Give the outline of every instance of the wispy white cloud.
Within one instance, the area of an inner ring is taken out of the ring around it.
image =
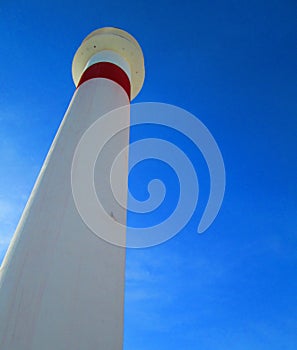
[[[11,223],[11,221],[14,216],[14,209],[16,209],[13,204],[3,200],[4,199],[0,199],[0,220],[2,224],[5,223],[3,224]]]
[[[14,232],[17,225],[26,201],[25,195],[21,195],[16,198],[0,198],[0,264],[2,260],[7,249]]]

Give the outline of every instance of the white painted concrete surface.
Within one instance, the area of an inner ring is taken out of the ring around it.
[[[88,81],[81,85],[75,93],[44,164],[28,203],[25,209],[2,266],[0,276],[0,350],[115,350],[122,349],[123,333],[123,317],[125,249],[107,243],[92,233],[82,221],[76,209],[71,190],[71,167],[73,155],[77,144],[84,131],[99,117],[112,109],[129,104],[127,94],[118,84],[106,79],[97,78]],[[126,223],[126,212],[106,197],[105,208],[122,222]],[[128,130],[120,134],[116,146],[123,149],[128,143]],[[125,163],[121,172],[127,185],[128,163]],[[122,187],[123,197],[127,195],[127,187]],[[127,112],[124,118],[130,118]]]

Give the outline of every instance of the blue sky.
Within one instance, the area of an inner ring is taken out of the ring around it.
[[[71,73],[71,64],[74,53],[84,37],[92,30],[106,26],[116,26],[126,30],[136,37],[143,49],[146,67],[146,79],[142,90],[134,102],[156,101],[170,103],[184,108],[199,117],[212,133],[220,147],[226,167],[227,183],[225,197],[221,211],[211,227],[202,236],[195,233],[204,205],[200,202],[193,218],[178,235],[166,243],[150,249],[129,250],[127,254],[125,318],[125,350],[142,349],[199,349],[204,350],[255,349],[278,349],[295,350],[297,345],[297,183],[297,164],[296,160],[297,140],[297,93],[296,1],[152,1],[148,2],[96,1],[86,0],[79,4],[72,1],[2,1],[0,8],[1,56],[0,131],[0,259],[2,259],[46,154],[74,91]],[[196,151],[188,147],[197,170],[204,172],[201,179],[208,179],[203,164]],[[207,180],[200,185],[202,193],[207,193],[209,184]],[[142,130],[133,132],[131,137],[140,138],[146,133]],[[134,184],[142,196],[143,188]]]

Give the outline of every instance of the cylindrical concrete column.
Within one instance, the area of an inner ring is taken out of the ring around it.
[[[122,349],[123,337],[123,322],[125,249],[112,245],[97,237],[84,223],[75,206],[71,188],[71,169],[74,153],[78,143],[84,132],[101,116],[112,110],[130,104],[130,99],[135,97],[141,88],[144,80],[144,67],[141,49],[133,37],[120,29],[112,28],[104,28],[93,32],[84,40],[75,55],[72,68],[73,78],[77,88],[48,154],[22,216],[0,270],[0,350],[61,350]],[[126,223],[126,212],[119,206],[115,206],[113,201],[106,202],[104,207],[122,222]],[[121,197],[127,196],[128,154],[121,170],[127,187],[121,188]],[[124,149],[129,141],[129,131],[125,130],[117,141],[117,147]],[[125,234],[125,227],[119,227],[119,234]],[[123,117],[129,119],[129,113],[126,108]]]

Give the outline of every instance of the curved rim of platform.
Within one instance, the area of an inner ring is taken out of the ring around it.
[[[85,38],[75,54],[72,65],[72,74],[75,85],[77,86],[88,62],[94,55],[101,51],[110,50],[115,52],[124,58],[129,64],[131,71],[131,99],[135,98],[141,89],[144,81],[145,72],[144,65],[144,57],[140,46],[133,36],[121,29],[110,27],[106,27],[93,31]]]

